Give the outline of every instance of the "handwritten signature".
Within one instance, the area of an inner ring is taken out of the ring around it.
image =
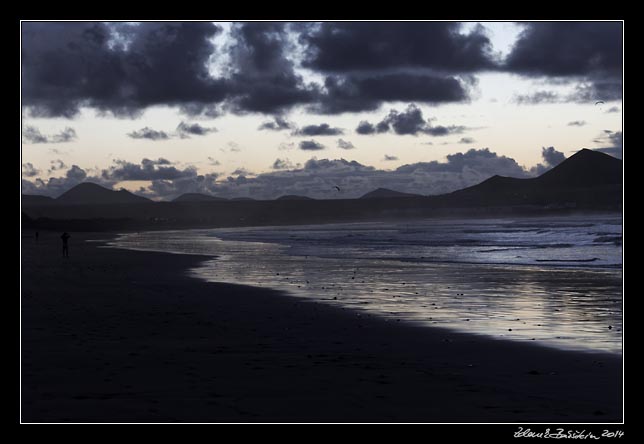
[[[611,430],[603,430],[601,434],[597,435],[592,432],[584,430],[566,430],[562,428],[558,428],[553,430],[549,428],[541,432],[532,430],[528,428],[519,427],[517,431],[513,434],[515,438],[541,438],[564,439],[593,439],[597,440],[603,438],[622,438],[625,433],[621,430],[609,431]]]

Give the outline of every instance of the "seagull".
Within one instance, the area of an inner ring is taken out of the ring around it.
[[[602,104],[604,104],[604,101],[599,101],[595,102],[595,105]]]
[[[341,191],[340,187],[336,186],[333,187],[337,189],[337,191]]]

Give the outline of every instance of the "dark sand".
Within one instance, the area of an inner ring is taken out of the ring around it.
[[[41,232],[38,244],[27,231],[22,238],[22,422],[408,422],[599,423],[622,422],[622,361],[617,356],[558,351],[529,344],[501,341],[426,327],[415,327],[388,322],[317,303],[307,302],[270,290],[235,285],[207,283],[187,277],[185,271],[205,258],[201,257],[97,248],[100,244],[83,242],[84,238],[104,238],[109,236],[72,234],[69,260],[61,257],[60,233]]]

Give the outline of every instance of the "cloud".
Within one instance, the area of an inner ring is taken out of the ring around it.
[[[559,77],[597,75],[595,74],[621,76],[623,62],[622,27],[621,22],[532,22],[524,24],[525,27],[505,61],[505,68],[510,71],[533,76],[555,76]]]
[[[546,164],[553,166],[557,165],[565,160],[565,155],[561,152],[555,150],[554,147],[549,147],[547,148],[542,148],[542,156]]]
[[[303,136],[329,136],[340,135],[344,133],[344,132],[341,128],[333,127],[326,123],[323,123],[318,125],[308,125],[301,128],[295,131],[292,135]]]
[[[216,182],[219,175],[215,173],[208,173],[210,174],[188,176],[172,180],[165,180],[163,179],[153,180],[149,186],[140,188],[137,194],[154,199],[171,200],[185,193],[217,194],[218,190]]]
[[[375,129],[374,125],[367,121],[361,121],[358,125],[355,131],[356,133],[364,135],[369,135],[375,133],[376,129]]]
[[[231,33],[232,43],[227,49],[232,60],[230,71],[231,98],[230,102],[232,110],[239,113],[251,112],[270,113],[279,112],[295,105],[310,103],[318,99],[320,92],[318,87],[311,83],[306,83],[302,77],[296,73],[293,61],[289,57],[289,46],[288,24],[271,22],[233,23]]]
[[[55,171],[61,170],[67,168],[67,166],[62,160],[58,159],[50,161],[50,168],[48,169],[48,173],[50,174]]]
[[[261,130],[266,130],[279,131],[284,130],[291,129],[295,126],[291,122],[279,116],[275,116],[272,121],[268,121],[261,124],[258,129]]]
[[[471,144],[476,142],[475,139],[474,139],[470,137],[462,137],[459,141],[458,143],[461,144]]]
[[[526,104],[530,105],[548,103],[558,103],[563,101],[563,99],[559,94],[552,91],[539,91],[529,94],[518,94],[513,97],[512,101],[520,105],[524,105]]]
[[[53,197],[57,197],[80,183],[86,181],[91,181],[97,183],[101,183],[100,179],[94,178],[88,178],[86,171],[77,165],[72,165],[72,167],[66,171],[65,175],[60,177],[51,177],[46,181],[37,177],[34,182],[22,179],[22,192],[28,194],[38,194]]]
[[[217,129],[214,127],[204,127],[197,123],[187,123],[182,121],[177,127],[177,131],[181,137],[188,137],[191,135],[196,135],[201,136],[206,135],[210,133],[217,132]]]
[[[208,157],[208,161],[209,165],[216,166],[217,166],[221,165],[220,161],[215,159],[211,157]]]
[[[26,126],[23,131],[22,137],[26,142],[34,144],[47,143],[63,143],[70,142],[77,139],[77,135],[74,129],[70,127],[65,127],[60,133],[49,136],[43,135],[40,130],[32,126]]]
[[[354,149],[355,147],[352,142],[343,140],[344,139],[339,139],[338,138],[337,143],[338,148],[345,149]]]
[[[271,167],[274,170],[280,170],[291,169],[295,167],[289,159],[283,159],[277,158],[274,162]]]
[[[606,112],[607,113],[618,113],[620,112],[620,108],[616,106],[612,106],[614,107],[610,107]]]
[[[398,68],[427,68],[452,72],[469,72],[492,68],[495,64],[492,54],[490,41],[482,27],[476,27],[468,33],[464,33],[460,24],[454,22],[325,22],[320,25],[306,27],[300,36],[300,42],[305,45],[304,66],[313,70],[336,72],[388,70]]]
[[[34,167],[32,163],[26,163],[22,164],[22,176],[25,177],[33,177],[39,175],[41,171],[38,169]]]
[[[278,146],[278,150],[291,150],[295,148],[295,143],[293,142],[281,142]]]
[[[568,101],[616,100],[621,98],[621,81],[623,61],[622,24],[618,22],[609,22],[536,22],[524,23],[525,27],[506,59],[502,69],[526,76],[554,78],[574,82],[581,82],[577,87],[577,92],[568,97]]]
[[[241,146],[237,143],[233,141],[229,141],[227,144],[227,148],[229,152],[241,152],[242,150]],[[225,151],[225,149],[222,150]]]
[[[604,130],[597,138],[593,140],[596,144],[600,144],[605,146],[599,148],[595,148],[595,150],[600,151],[618,158],[622,159],[623,141],[623,135],[622,131]]]
[[[421,109],[414,104],[409,104],[405,111],[400,112],[396,110],[392,109],[387,116],[377,124],[375,126],[367,121],[361,121],[356,129],[357,134],[371,134],[388,132],[392,130],[399,135],[410,135],[427,134],[435,136],[445,136],[451,134],[459,134],[465,131],[468,127],[455,125],[447,126],[432,126],[429,119],[425,120]]]
[[[146,139],[154,141],[168,140],[169,136],[166,132],[162,131],[154,130],[146,126],[146,127],[126,134],[131,138],[136,139]]]
[[[402,101],[406,102],[413,101],[437,105],[446,103],[461,102],[469,100],[469,86],[462,78],[413,73],[398,73],[396,74],[384,74],[333,76],[328,76],[325,80],[325,85],[326,94],[320,96],[319,101],[309,107],[314,112],[325,114],[337,114],[347,112],[373,111],[377,109],[385,102]]]
[[[588,123],[586,121],[580,120],[575,120],[577,121],[572,121],[567,124],[567,126],[577,126],[579,127],[584,126]]]
[[[304,140],[306,141],[301,141],[299,144],[299,148],[302,150],[321,150],[325,148],[325,146],[313,140],[307,140],[309,141]]]
[[[537,165],[531,168],[530,172],[534,175],[540,175],[547,171],[556,166],[565,160],[565,155],[561,152],[557,151],[554,147],[542,147],[542,155],[543,163]]]
[[[399,112],[395,110],[391,110],[388,116],[382,121],[391,126],[396,134],[401,135],[417,135],[419,132],[424,133],[428,131],[430,127],[429,122],[424,120],[421,110],[413,104],[410,104],[405,111]]]
[[[389,155],[385,154],[383,160],[386,161],[395,161],[399,158],[393,155]]]
[[[106,169],[102,170],[101,175],[102,179],[116,182],[121,181],[141,181],[164,180],[174,180],[186,177],[193,177],[197,175],[195,167],[190,166],[184,169],[178,169],[174,166],[167,159],[161,158],[154,160],[143,158],[139,164],[132,163],[122,160],[115,160],[113,165]]]
[[[27,22],[22,24],[22,100],[32,116],[73,118],[85,106],[118,116],[135,116],[148,106],[163,105],[191,107],[194,112],[201,106],[205,107],[224,100],[229,93],[226,81],[212,78],[208,72],[207,61],[216,52],[211,40],[222,30],[219,26],[205,22],[144,22],[133,25],[121,23],[75,22]],[[116,34],[121,36],[116,40],[128,43],[121,45],[113,45]]]
[[[236,169],[230,174],[234,175],[241,176],[247,176],[252,175],[254,174],[245,168],[241,167]]]
[[[467,127],[458,125],[442,126],[437,126],[429,127],[424,130],[425,133],[435,136],[444,136],[454,134],[460,134],[464,132],[464,131],[468,129]]]
[[[469,101],[476,86],[475,74],[488,71],[501,71],[577,84],[574,93],[559,99],[567,101],[612,100],[621,97],[622,24],[618,22],[536,22],[523,24],[524,30],[505,61],[499,59],[483,26],[465,27],[457,22],[231,22],[226,38],[216,39],[224,31],[222,26],[206,22],[143,22],[135,24],[119,22],[27,22],[22,24],[22,99],[25,110],[30,116],[73,118],[84,108],[94,109],[99,115],[109,114],[119,117],[138,117],[150,106],[171,106],[190,116],[216,117],[226,112],[280,114],[298,105],[322,115],[377,110],[385,103],[401,101],[436,105]],[[288,129],[276,120],[259,127],[268,130]],[[302,76],[300,67],[307,69],[313,76]]]

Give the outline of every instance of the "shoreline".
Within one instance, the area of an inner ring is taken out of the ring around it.
[[[447,423],[480,422],[511,423],[539,422],[578,423],[622,422],[622,358],[605,353],[573,352],[449,331],[442,328],[394,324],[269,289],[206,282],[187,276],[187,270],[212,257],[102,248],[100,242],[83,242],[104,238],[108,233],[72,234],[69,261],[60,257],[56,233],[41,232],[39,243],[23,237],[22,286],[22,421],[27,422],[402,422]]]

